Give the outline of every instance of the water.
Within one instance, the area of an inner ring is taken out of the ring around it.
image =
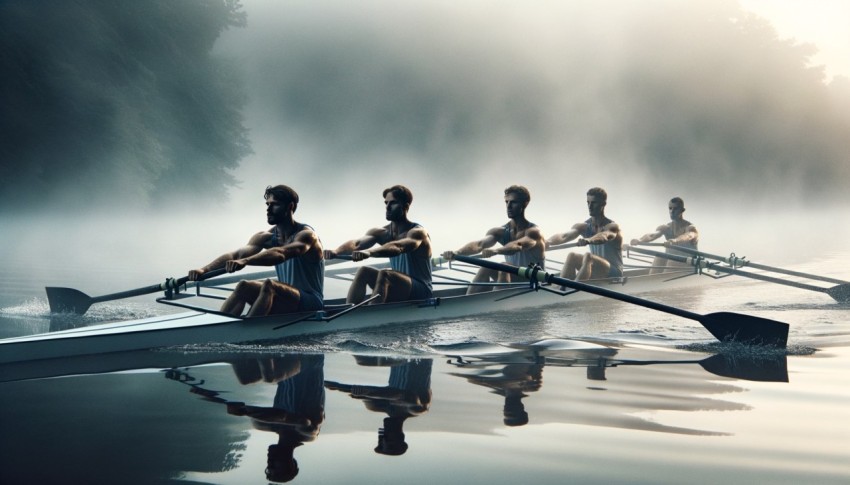
[[[595,301],[570,306],[302,338],[264,347],[230,345],[180,348],[96,358],[89,363],[69,360],[58,367],[27,368],[26,372],[80,374],[86,365],[124,369],[118,372],[0,383],[0,483],[267,483],[270,479],[309,483],[847,483],[850,479],[850,376],[850,306],[837,304],[824,294],[730,278],[699,287],[643,296],[699,312],[732,311],[781,320],[792,324],[788,352],[715,343],[698,323],[626,304]],[[1,277],[0,332],[7,337],[112,319],[143,317],[167,311],[143,298],[94,306],[86,317],[50,318],[43,292],[44,285],[73,286],[94,294],[145,285],[148,281],[128,273],[55,272],[49,280],[25,278],[26,270],[12,268]],[[836,253],[792,269],[848,278],[841,271],[850,254]],[[110,289],[107,280],[121,280]]]

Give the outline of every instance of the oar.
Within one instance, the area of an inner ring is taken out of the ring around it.
[[[577,247],[579,243],[575,242],[569,242],[567,243],[560,244],[556,245],[553,245],[546,247],[546,251],[554,251],[564,249]]]
[[[630,295],[553,275],[536,268],[522,268],[502,263],[456,255],[455,258],[461,261],[480,266],[521,276],[527,279],[556,284],[578,290],[656,310],[698,321],[714,336],[721,341],[732,340],[751,343],[760,343],[782,347],[786,347],[789,328],[788,324],[764,318],[728,312],[717,312],[703,315]]]
[[[829,288],[787,280],[762,274],[744,271],[731,267],[727,267],[699,258],[655,251],[638,247],[631,246],[628,250],[648,255],[664,258],[705,269],[713,270],[759,280],[827,294],[841,303],[850,302],[850,283],[846,282]],[[720,260],[731,264],[722,257],[696,251],[699,255]],[[674,247],[675,251],[681,251],[687,248]],[[789,274],[795,273],[788,270],[782,270]],[[808,276],[799,272],[796,276]],[[752,268],[758,268],[754,264],[749,264]]]
[[[64,312],[74,312],[78,314],[84,314],[92,304],[155,293],[177,288],[186,284],[189,280],[188,275],[176,280],[169,278],[165,282],[125,291],[94,297],[88,295],[76,289],[60,287],[45,287],[51,312],[55,313]],[[201,276],[200,280],[208,279],[226,273],[225,268],[209,271]]]
[[[712,254],[686,247],[673,246],[671,249],[698,257],[714,259],[721,261],[735,267],[744,267],[744,266],[776,273],[833,283],[841,285],[850,285],[850,282],[834,278],[790,270],[757,263],[750,261],[745,258],[738,258],[733,254],[727,257]],[[649,246],[665,246],[662,244],[658,244],[650,243]]]

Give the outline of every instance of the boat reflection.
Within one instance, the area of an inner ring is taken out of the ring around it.
[[[359,366],[378,366],[390,368],[387,386],[377,386],[349,384],[326,380],[325,385],[328,389],[348,393],[351,397],[362,401],[368,410],[387,414],[378,433],[378,444],[373,451],[386,455],[403,455],[408,449],[403,428],[404,423],[408,418],[421,415],[428,411],[432,396],[431,385],[432,359],[400,359],[383,357],[356,355],[355,360]]]

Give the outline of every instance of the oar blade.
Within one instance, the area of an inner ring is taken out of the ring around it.
[[[700,323],[714,336],[721,341],[733,341],[751,344],[758,344],[774,346],[782,348],[786,347],[789,330],[788,324],[765,318],[729,312],[718,312],[704,315],[699,318]]]
[[[84,314],[93,302],[92,298],[84,293],[76,289],[60,287],[45,287],[51,313],[73,312],[79,314]]]
[[[845,284],[841,284],[830,288],[825,292],[837,301],[842,303],[846,303],[850,302],[850,282]]]
[[[701,361],[700,365],[707,371],[720,376],[753,381],[770,382],[788,382],[787,359],[784,353],[771,356],[735,355],[717,354]]]

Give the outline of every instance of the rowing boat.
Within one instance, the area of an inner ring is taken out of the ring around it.
[[[454,268],[438,267],[449,274],[442,275],[446,288],[436,290],[431,299],[382,304],[348,305],[341,299],[327,300],[324,311],[248,318],[240,318],[220,313],[213,309],[222,299],[212,290],[222,290],[214,278],[196,285],[195,293],[172,293],[173,286],[165,290],[169,296],[156,299],[161,303],[182,307],[188,311],[142,319],[107,323],[59,331],[0,340],[0,363],[138,350],[181,345],[219,343],[250,343],[276,341],[290,337],[423,321],[442,320],[509,310],[567,304],[596,297],[590,293],[570,291],[560,292],[534,282],[502,285],[491,291],[465,295],[469,284],[449,275],[460,268],[454,263]],[[646,267],[627,270],[624,277],[587,282],[595,286],[633,294],[693,284],[701,281],[692,269],[652,275]],[[331,276],[350,275],[353,269],[328,271]],[[203,302],[187,304],[187,300]],[[250,280],[251,274],[242,277]]]

